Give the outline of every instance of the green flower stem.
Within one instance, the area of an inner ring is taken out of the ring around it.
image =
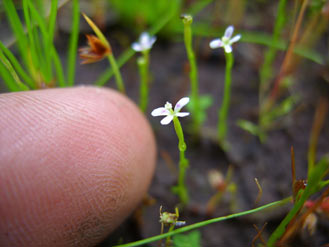
[[[192,45],[192,30],[191,26],[193,21],[193,19],[191,15],[185,15],[181,18],[183,18],[184,28],[184,41],[188,58],[190,65],[190,71],[189,76],[190,74],[191,90],[191,100],[193,103],[192,115],[193,119],[193,131],[195,134],[199,133],[200,129],[201,122],[200,121],[200,102],[198,88],[198,74],[196,60]]]
[[[115,58],[112,52],[108,55],[108,58],[113,71],[116,81],[117,88],[118,88],[120,92],[125,94],[125,89],[122,78],[120,71]]]
[[[166,246],[170,246],[171,238],[171,236],[168,236],[166,239]],[[173,231],[175,226],[175,224],[171,224],[169,229],[168,232],[169,233]]]
[[[114,246],[115,247],[131,247],[145,245],[145,244],[160,240],[177,234],[189,231],[211,224],[215,223],[234,218],[240,217],[246,215],[252,214],[273,207],[282,206],[286,204],[291,201],[292,197],[289,197],[282,200],[274,202],[264,205],[260,207],[230,215],[220,217],[207,220],[190,225],[183,227],[177,229],[170,232],[169,232],[152,237],[141,240],[135,242]]]
[[[137,62],[139,67],[139,71],[141,80],[140,89],[140,103],[139,105],[142,112],[145,112],[147,108],[148,103],[149,87],[149,50],[142,51],[143,57],[138,58]]]
[[[178,195],[183,205],[187,204],[189,200],[188,193],[185,184],[185,177],[186,169],[187,169],[189,165],[189,161],[185,158],[185,152],[187,147],[185,142],[184,140],[184,136],[182,128],[177,116],[174,116],[173,121],[174,122],[174,126],[179,142],[178,147],[180,152],[179,169],[178,185],[175,187],[175,191]]]
[[[219,119],[218,122],[218,135],[219,143],[222,144],[224,143],[227,131],[227,119],[230,102],[231,92],[231,77],[232,69],[234,61],[233,53],[226,53],[225,51],[226,65],[225,77],[224,94],[222,104],[218,114]]]

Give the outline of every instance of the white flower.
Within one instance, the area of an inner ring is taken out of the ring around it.
[[[224,35],[221,40],[220,38],[212,40],[209,45],[213,49],[223,47],[226,53],[231,53],[232,51],[232,49],[231,45],[236,42],[240,40],[241,36],[240,34],[237,35],[232,38],[231,38],[234,31],[234,27],[232,25],[226,28]]]
[[[180,112],[180,111],[185,105],[189,103],[189,97],[184,97],[178,101],[175,106],[174,111],[172,108],[172,104],[168,102],[166,103],[164,107],[157,108],[152,111],[151,115],[155,117],[156,116],[166,116],[166,117],[162,119],[160,123],[163,125],[167,125],[168,124],[173,120],[174,116],[180,117],[184,117],[189,115],[191,113],[187,112]]]
[[[139,38],[139,42],[134,42],[132,45],[132,49],[136,51],[136,52],[140,52],[151,49],[156,40],[156,37],[154,36],[151,37],[147,32],[143,32],[140,36]]]

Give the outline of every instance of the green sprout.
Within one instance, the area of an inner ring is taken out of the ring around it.
[[[209,45],[213,49],[223,47],[225,54],[226,62],[225,79],[224,94],[222,104],[219,110],[218,117],[219,117],[218,124],[218,137],[219,143],[225,147],[225,139],[227,132],[227,119],[230,102],[231,88],[232,66],[233,68],[234,59],[232,51],[232,44],[241,39],[241,35],[237,35],[232,38],[232,35],[234,30],[234,26],[229,26],[225,31],[224,35],[221,40],[218,38],[211,41]]]
[[[190,99],[188,97],[184,97],[178,101],[173,110],[171,103],[167,102],[164,107],[160,107],[153,110],[151,114],[153,116],[167,116],[159,122],[163,125],[168,125],[172,120],[174,123],[174,127],[179,141],[178,145],[179,153],[180,151],[179,170],[178,185],[173,188],[174,193],[178,194],[182,204],[185,205],[188,203],[189,199],[187,189],[185,185],[185,176],[186,170],[189,165],[189,161],[185,157],[185,152],[187,147],[185,142],[184,137],[183,131],[178,117],[184,117],[190,114],[187,112],[179,112],[186,104],[188,104]]]
[[[198,73],[196,59],[193,49],[192,44],[192,30],[191,26],[193,21],[193,19],[191,15],[182,15],[181,17],[183,21],[184,27],[184,41],[189,62],[190,66],[190,74],[189,72],[191,87],[191,108],[193,123],[193,133],[198,134],[200,130],[201,121],[202,119],[200,105],[200,99],[198,90],[199,86],[198,85]]]
[[[139,71],[141,79],[140,92],[140,103],[139,105],[141,110],[144,112],[146,111],[148,103],[149,89],[149,62],[150,64],[149,53],[156,39],[155,35],[151,37],[147,32],[143,32],[140,37],[138,42],[134,42],[132,45],[132,49],[137,52],[141,52],[143,56],[139,58],[138,57],[137,63],[139,67]]]

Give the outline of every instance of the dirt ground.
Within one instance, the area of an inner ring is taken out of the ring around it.
[[[307,153],[311,129],[317,102],[320,96],[329,97],[329,84],[319,76],[319,65],[307,60],[302,63],[295,73],[295,83],[289,92],[298,94],[302,97],[296,109],[280,121],[280,126],[269,132],[265,143],[260,143],[259,139],[238,127],[236,123],[238,119],[245,119],[257,123],[259,76],[259,69],[266,47],[240,42],[234,48],[235,63],[233,71],[231,103],[229,113],[228,139],[230,146],[229,152],[223,152],[214,140],[216,131],[218,109],[222,101],[225,71],[225,58],[222,50],[210,50],[207,38],[198,39],[196,50],[199,73],[200,95],[212,95],[214,103],[207,111],[207,119],[204,124],[200,140],[196,142],[186,130],[191,122],[190,116],[181,121],[186,136],[187,148],[186,155],[190,162],[186,180],[191,202],[179,217],[189,225],[210,218],[206,213],[206,203],[216,192],[208,182],[208,171],[215,169],[225,174],[230,165],[233,169],[233,181],[237,187],[236,196],[226,193],[211,217],[217,217],[254,208],[258,190],[254,179],[256,177],[264,190],[258,206],[291,196],[290,146],[293,146],[295,151],[297,178],[302,179],[307,176]],[[153,127],[158,146],[158,157],[155,175],[149,190],[149,196],[155,200],[152,205],[142,207],[142,211],[138,219],[133,215],[129,218],[99,246],[104,247],[111,246],[122,241],[126,243],[160,234],[159,209],[162,204],[165,211],[173,212],[179,198],[171,193],[171,187],[176,184],[177,175],[169,159],[177,169],[178,159],[177,138],[172,125],[164,126],[160,125],[160,119],[151,117],[150,112],[168,101],[174,104],[182,97],[189,95],[189,79],[187,69],[187,59],[183,42],[169,42],[160,38],[152,49],[150,69],[152,76],[149,105],[146,115]],[[253,226],[255,223],[260,229],[266,222],[268,223],[262,235],[264,239],[267,239],[289,210],[291,204],[284,207],[210,225],[199,229],[202,237],[201,246],[208,247],[227,246],[238,247],[251,246],[252,239],[257,233]],[[329,242],[329,219],[319,218],[317,228],[312,236],[305,232],[294,241],[290,246],[320,247]],[[136,59],[137,55],[121,68],[128,95],[133,101],[138,102],[139,86],[139,79]],[[108,66],[107,60],[96,64],[78,65],[76,81],[80,84],[91,84]],[[319,138],[317,158],[328,152],[329,142],[329,124],[328,118]],[[57,50],[65,50],[67,46],[67,34],[61,33],[61,40],[57,40]],[[119,36],[130,31],[111,26],[111,37]],[[109,38],[116,56],[122,53],[116,40]],[[86,45],[86,39],[81,35],[79,47]],[[113,77],[106,86],[115,88]],[[284,53],[279,53],[278,62],[282,61]],[[157,246],[156,242],[148,246]]]
[[[248,44],[240,43],[234,47],[235,63],[233,71],[232,96],[229,117],[228,139],[231,146],[228,152],[224,153],[214,141],[214,136],[209,134],[216,130],[218,108],[221,103],[223,91],[225,62],[222,50],[209,51],[207,39],[203,39],[197,48],[200,90],[201,95],[211,95],[214,99],[214,103],[207,111],[207,119],[204,125],[201,139],[196,143],[185,130],[187,141],[187,157],[190,161],[190,167],[187,172],[187,184],[191,201],[188,207],[181,214],[180,219],[190,224],[210,218],[206,213],[206,203],[216,193],[208,181],[208,172],[213,169],[226,173],[229,165],[233,167],[233,180],[237,187],[237,194],[234,196],[226,194],[211,217],[216,217],[253,208],[259,191],[253,178],[257,178],[263,189],[263,193],[259,205],[282,199],[291,195],[291,174],[290,147],[293,146],[295,151],[297,178],[302,179],[307,175],[307,153],[310,133],[318,96],[328,96],[329,85],[316,75],[317,66],[308,61],[304,62],[296,72],[295,83],[291,90],[301,96],[298,106],[289,116],[280,120],[280,126],[269,133],[265,143],[260,143],[259,139],[236,126],[237,119],[245,119],[256,122],[258,106],[258,87],[259,81],[257,61],[258,53],[265,49],[261,46],[251,49]],[[146,115],[153,126],[158,145],[158,158],[156,172],[148,194],[156,201],[153,205],[144,207],[140,221],[136,221],[136,217],[130,218],[100,246],[110,246],[121,240],[128,242],[160,234],[159,211],[160,204],[168,211],[173,212],[179,199],[170,192],[172,186],[175,185],[177,177],[167,158],[177,167],[178,159],[177,138],[172,125],[160,126],[159,119],[150,117],[151,110],[162,105],[167,101],[174,103],[180,98],[189,94],[189,80],[186,71],[186,58],[185,49],[182,43],[168,44],[159,42],[151,52],[151,72],[153,77],[150,94],[150,104]],[[223,246],[251,246],[252,239],[257,233],[253,226],[255,223],[260,229],[266,221],[268,224],[263,233],[263,238],[267,239],[289,210],[289,206],[214,224],[200,229],[202,236],[202,246],[208,247]],[[319,218],[318,226],[315,234],[311,236],[306,232],[295,240],[290,246],[320,246],[329,242],[329,220]],[[134,59],[122,68],[123,78],[127,84],[128,94],[137,103],[139,80]],[[329,130],[327,122],[320,136],[318,146],[318,158],[328,151],[329,141]],[[185,117],[182,121],[183,129],[188,129],[191,120]],[[257,53],[247,57],[244,52],[246,48]],[[81,78],[85,78],[82,70]],[[234,202],[235,208],[230,207]],[[157,246],[154,242],[151,246]]]

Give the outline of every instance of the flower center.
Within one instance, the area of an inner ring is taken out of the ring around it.
[[[170,111],[171,109],[172,111],[172,104],[168,102],[165,104],[165,108]]]
[[[223,36],[222,41],[224,45],[229,45],[230,41],[230,38],[226,37],[224,37]]]
[[[167,109],[168,110],[170,115],[175,115],[175,113],[173,109],[172,108],[172,104],[168,102],[165,104],[165,109]]]

